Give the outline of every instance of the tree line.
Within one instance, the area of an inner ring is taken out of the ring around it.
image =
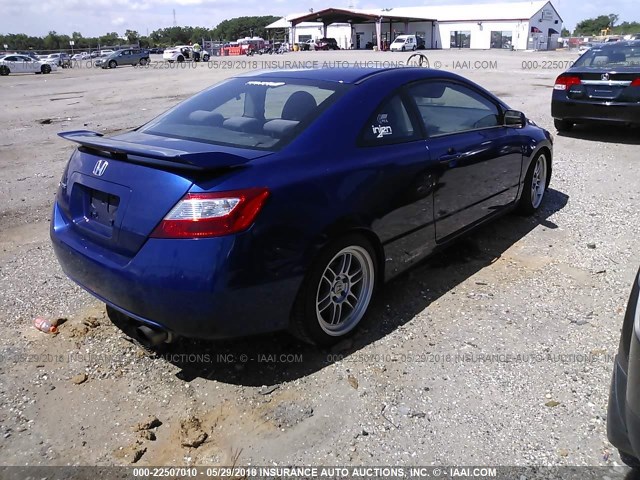
[[[600,35],[604,31],[609,35],[620,35],[640,33],[640,23],[635,21],[631,22],[625,21],[619,24],[618,25],[619,15],[615,14],[611,14],[607,15],[601,15],[597,17],[584,20],[578,23],[573,33],[574,36],[579,36]]]
[[[167,47],[175,45],[200,42],[204,40],[224,41],[232,41],[249,36],[259,36],[263,38],[272,38],[283,39],[284,31],[266,30],[266,26],[276,21],[281,17],[273,16],[252,16],[250,17],[240,17],[224,21],[215,27],[210,29],[205,27],[177,26],[158,29],[144,36],[133,30],[126,30],[122,36],[116,32],[112,32],[96,37],[85,37],[79,32],[74,32],[70,35],[59,34],[55,31],[50,31],[45,37],[31,36],[24,34],[8,34],[0,35],[0,47],[6,44],[8,49],[15,50],[71,50],[70,42],[74,41],[73,50],[84,50],[95,49],[99,46],[111,46],[138,44],[143,48],[154,47]]]

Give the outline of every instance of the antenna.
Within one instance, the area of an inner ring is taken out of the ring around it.
[[[173,26],[175,27],[177,26],[176,13],[175,9],[173,9]]]

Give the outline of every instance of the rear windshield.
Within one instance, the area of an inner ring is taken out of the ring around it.
[[[574,67],[582,67],[598,69],[599,68],[633,68],[640,69],[640,45],[617,45],[614,47],[607,47],[603,48],[595,46],[586,52],[574,63]]]
[[[328,82],[270,78],[270,79],[245,77],[232,79],[199,93],[142,127],[140,131],[149,134],[244,148],[276,150],[297,136],[325,109],[337,99],[347,86],[343,84]]]

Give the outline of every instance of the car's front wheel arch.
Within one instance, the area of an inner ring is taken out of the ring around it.
[[[522,186],[522,191],[518,203],[517,208],[520,214],[527,215],[533,214],[541,205],[549,186],[552,172],[552,160],[550,148],[542,147],[536,151],[528,165]]]
[[[547,174],[546,185],[547,189],[549,186],[553,171],[552,153],[550,149],[545,146],[540,148],[539,153],[540,154],[541,153],[545,155],[547,165],[547,169],[548,173]]]

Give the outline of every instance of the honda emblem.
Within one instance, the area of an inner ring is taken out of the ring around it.
[[[108,166],[108,161],[104,160],[98,160],[95,165],[93,169],[93,174],[97,176],[102,176],[105,172]]]
[[[609,73],[604,73],[603,75],[602,73],[601,79],[604,81],[609,81],[610,78]]]

